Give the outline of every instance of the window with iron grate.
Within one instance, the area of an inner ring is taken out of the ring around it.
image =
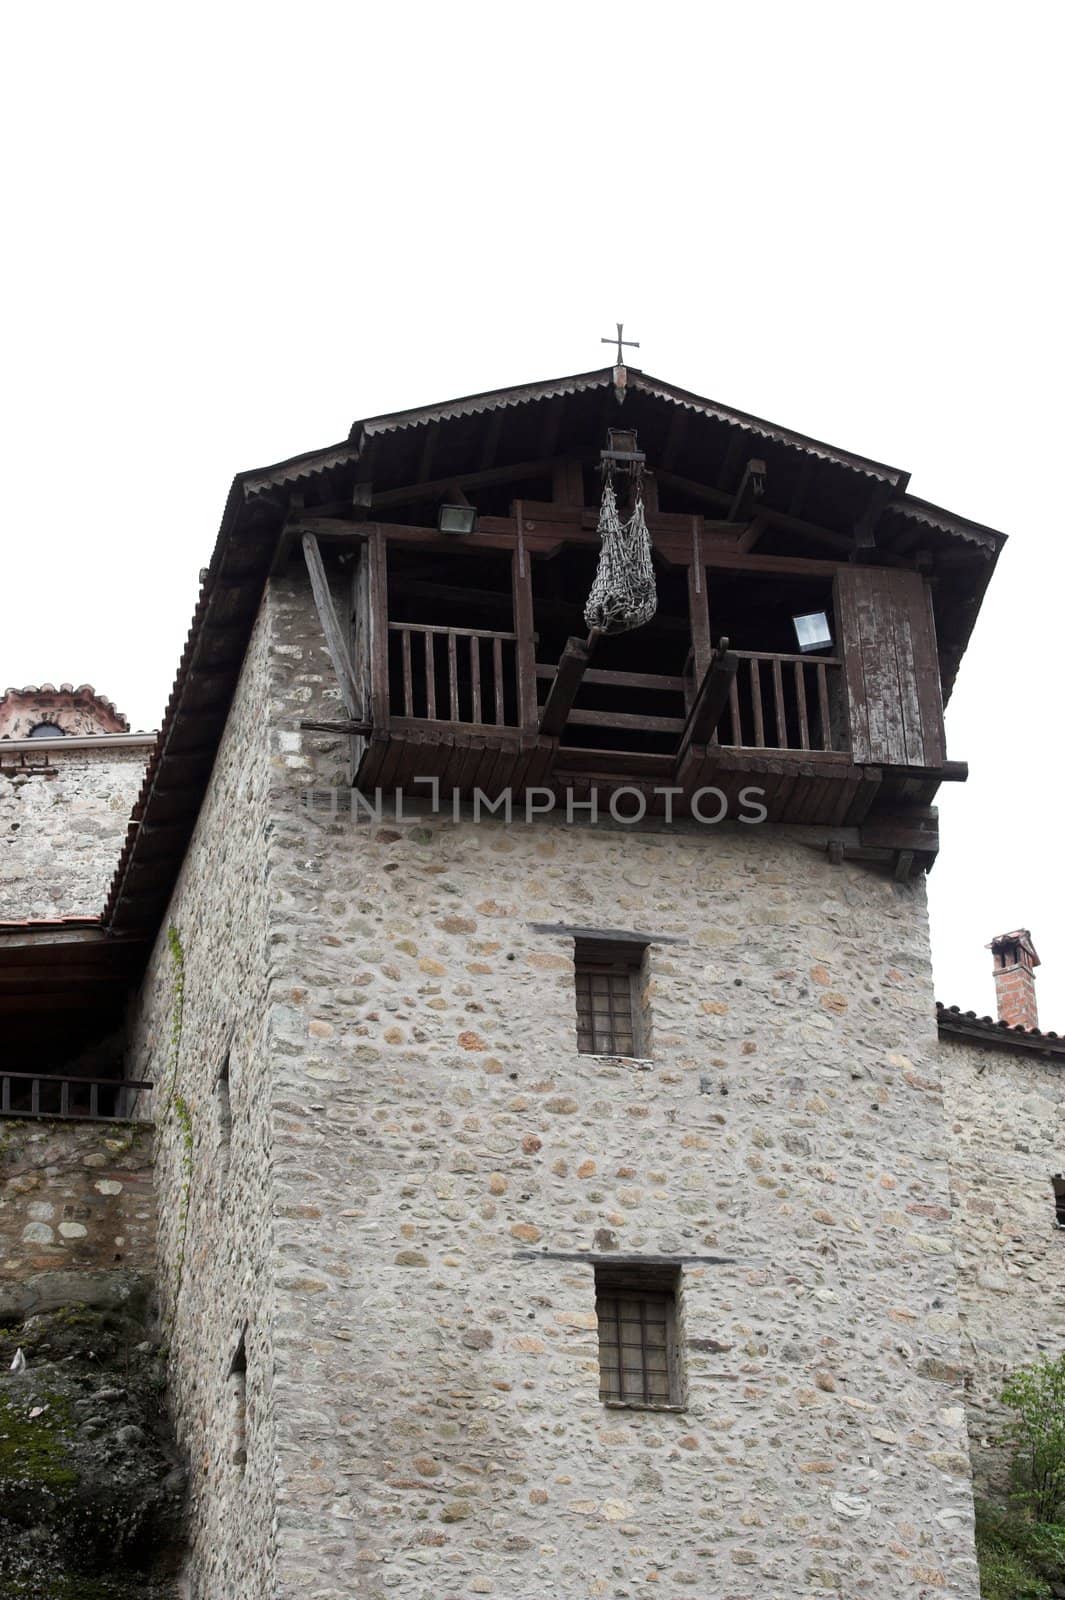
[[[661,1408],[679,1405],[683,1403],[682,1384],[676,1326],[678,1273],[676,1269],[630,1265],[621,1268],[596,1266],[596,1306],[598,1326],[600,1381],[600,1399],[608,1404]]]
[[[646,945],[634,942],[576,939],[574,953],[578,1048],[581,1053],[646,1059],[650,1054],[650,1027],[643,996]]]

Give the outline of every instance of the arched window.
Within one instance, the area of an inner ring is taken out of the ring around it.
[[[65,737],[65,731],[56,724],[49,722],[41,722],[30,729],[28,737],[33,738],[50,738]]]

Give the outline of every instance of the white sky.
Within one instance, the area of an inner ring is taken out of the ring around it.
[[[141,727],[157,727],[233,473],[341,439],[357,417],[607,364],[601,338],[620,316],[641,346],[632,363],[674,383],[911,471],[913,492],[1011,533],[948,714],[950,755],[971,762],[970,782],[941,792],[944,847],[930,881],[938,995],[947,1002],[993,1010],[987,939],[1025,923],[1041,951],[1041,1022],[1065,1032],[1065,927],[1059,835],[1062,531],[1055,481],[1062,429],[1061,16],[1052,6],[951,4],[557,5],[189,4],[167,7],[99,2],[8,7],[2,24],[5,263],[2,435],[8,461],[0,684],[91,680]]]

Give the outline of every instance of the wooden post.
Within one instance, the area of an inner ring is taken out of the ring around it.
[[[522,501],[516,501],[515,508],[517,527],[517,541],[512,560],[513,627],[517,637],[516,650],[519,722],[524,734],[531,737],[536,734],[538,725],[538,709],[536,687],[536,658],[533,601],[530,559],[524,545]]]
[[[374,524],[367,547],[369,599],[371,714],[375,735],[386,733],[390,715],[388,658],[388,614],[387,547],[380,525]]]
[[[712,656],[706,572],[702,549],[701,517],[692,516],[692,555],[688,570],[688,587],[694,683],[697,688],[702,683]]]

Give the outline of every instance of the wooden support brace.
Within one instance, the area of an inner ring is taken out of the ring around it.
[[[740,484],[732,498],[727,518],[731,522],[739,517],[750,519],[753,515],[755,503],[764,495],[766,483],[766,464],[764,460],[753,458],[748,461]]]
[[[326,575],[317,539],[313,533],[303,533],[302,545],[316,607],[325,638],[326,645],[339,685],[344,706],[351,721],[362,721],[364,710],[345,633],[338,618]]]
[[[727,703],[730,687],[736,675],[739,659],[737,653],[728,650],[728,640],[722,638],[695,693],[692,704],[680,741],[674,765],[675,772],[679,771],[692,745],[704,745],[708,742]]]
[[[564,648],[546,701],[539,718],[539,731],[541,735],[556,737],[562,733],[590,660],[598,634],[594,630],[587,642],[574,637],[569,638]]]

